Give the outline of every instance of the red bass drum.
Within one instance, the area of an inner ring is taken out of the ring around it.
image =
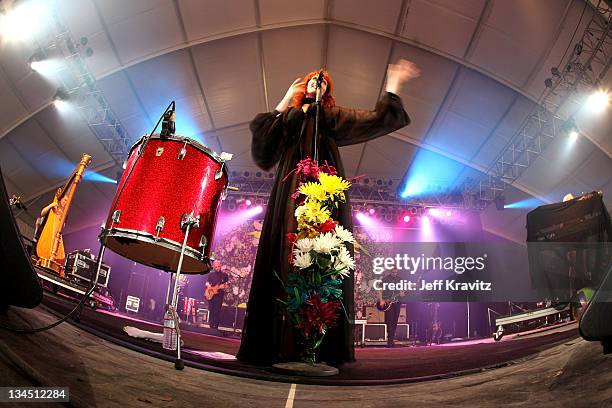
[[[217,210],[226,193],[228,174],[225,162],[213,151],[193,140],[178,136],[162,138],[158,135],[154,135],[146,142],[144,137],[132,147],[126,167],[118,187],[113,206],[100,236],[101,242],[118,254],[142,264],[168,271],[176,271],[185,234],[182,222],[185,216],[192,213],[199,225],[192,227],[189,232],[181,272],[195,274],[208,272],[210,268],[210,251],[216,223]],[[135,165],[128,180],[129,170]]]

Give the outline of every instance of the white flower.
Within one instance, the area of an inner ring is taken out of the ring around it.
[[[355,263],[349,252],[346,247],[342,246],[339,251],[339,252],[334,259],[334,269],[341,275],[345,277],[350,276],[350,270],[355,269]]]
[[[298,268],[303,269],[307,268],[311,266],[313,262],[312,258],[309,253],[302,253],[298,251],[294,251],[294,259],[293,264]]]
[[[306,211],[306,209],[307,209],[305,205],[300,205],[302,206],[298,206],[295,210],[295,217],[298,219],[300,219]]]
[[[314,245],[314,239],[307,238],[298,239],[295,243],[296,248],[300,250],[301,252],[306,253],[310,252],[313,249]]]
[[[330,254],[332,250],[337,249],[342,243],[334,234],[327,232],[329,233],[321,234],[316,238],[314,239],[314,243],[313,248],[316,252],[321,253]]]
[[[351,232],[340,225],[338,224],[335,229],[335,233],[336,235],[341,241],[350,243],[354,243],[356,241],[355,240]]]

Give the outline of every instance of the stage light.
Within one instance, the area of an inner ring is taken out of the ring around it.
[[[250,199],[248,199],[245,201],[245,205],[248,207],[251,206],[252,203]]]
[[[430,218],[428,216],[424,216],[421,218],[421,222],[425,225],[430,225]]]
[[[263,207],[260,205],[259,205],[254,208],[255,211],[253,212],[256,214],[262,213],[263,211]]]
[[[598,90],[591,94],[587,99],[586,103],[586,107],[591,111],[595,113],[601,113],[606,109],[609,104],[610,100],[610,96],[608,92],[603,90]]]
[[[403,220],[406,224],[407,223],[410,221],[410,217],[409,215],[405,215],[403,218]]]
[[[545,203],[536,198],[529,198],[527,199],[505,205],[504,208],[509,209],[526,209],[535,208]]]
[[[60,87],[61,88],[58,88],[53,98],[53,102],[55,106],[59,109],[64,109],[67,105],[67,101],[69,97],[68,93],[64,88]]]
[[[368,211],[368,212],[370,215],[374,215],[376,211],[375,210],[374,208],[370,208]]]
[[[451,210],[447,210],[446,212],[446,216],[449,217],[453,216],[452,215],[452,211]]]
[[[505,208],[506,200],[505,196],[501,195],[494,198],[494,203],[498,211],[502,211]]]
[[[31,0],[20,2],[6,13],[0,16],[0,28],[3,39],[10,41],[21,41],[26,40],[33,36],[40,28],[45,26],[43,20],[47,17],[48,13],[47,9],[43,6],[43,2]]]
[[[439,210],[436,208],[431,208],[428,210],[428,214],[432,216],[439,216]]]
[[[569,134],[569,139],[572,143],[576,141],[579,135],[579,133],[575,130],[571,130]]]

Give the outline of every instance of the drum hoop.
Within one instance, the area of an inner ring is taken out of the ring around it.
[[[226,185],[229,180],[228,171],[228,166],[227,161],[222,160],[219,154],[195,140],[184,136],[172,135],[174,136],[168,136],[166,139],[175,141],[183,143],[187,143],[199,150],[208,155],[219,164],[222,165],[222,170],[226,177]],[[131,147],[130,152],[131,156],[132,151],[149,135],[144,135]],[[162,139],[159,134],[154,134],[149,138],[154,139]]]
[[[149,233],[136,230],[120,228],[111,228],[109,229],[104,229],[100,235],[101,238],[105,238],[110,236],[117,237],[129,238],[144,242],[162,246],[168,249],[175,250],[180,253],[182,244],[176,241],[165,238],[155,238],[155,236]],[[196,250],[190,246],[186,246],[185,255],[189,256],[194,259],[201,262],[207,263],[206,258],[201,251]]]

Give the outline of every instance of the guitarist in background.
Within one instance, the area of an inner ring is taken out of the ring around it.
[[[218,329],[225,290],[228,286],[229,277],[226,273],[222,272],[222,263],[218,260],[213,261],[213,271],[208,274],[206,283],[205,296],[209,303],[209,314],[210,312],[209,322],[210,328]]]
[[[387,329],[387,347],[391,348],[394,347],[394,343],[398,320],[401,309],[401,304],[400,297],[404,296],[404,291],[397,291],[385,290],[378,292],[379,300],[377,304],[377,308],[382,311],[384,311],[384,318]],[[391,270],[382,280],[383,283],[399,283],[401,279],[397,270]]]

